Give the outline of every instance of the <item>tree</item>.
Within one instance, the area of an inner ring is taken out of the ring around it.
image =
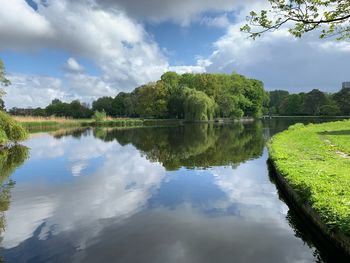
[[[240,31],[248,32],[253,39],[268,31],[276,30],[285,25],[289,26],[289,32],[296,37],[300,37],[305,33],[321,28],[320,38],[324,38],[330,36],[337,35],[339,40],[342,39],[346,39],[350,37],[350,27],[349,23],[350,17],[350,0],[269,0],[271,7],[269,10],[262,10],[259,14],[252,10],[247,18],[248,24],[242,27]],[[259,31],[254,31],[251,26],[257,26],[261,28]]]
[[[46,116],[46,112],[45,109],[43,109],[39,107],[37,109],[36,107],[33,111],[33,116]]]
[[[136,112],[139,116],[144,117],[150,117],[163,118],[168,116],[167,103],[168,99],[167,93],[167,89],[163,81],[156,82],[152,82],[137,88],[135,93],[136,99]]]
[[[244,113],[243,112],[240,108],[239,105],[239,100],[236,96],[228,94],[227,95],[221,94],[223,95],[219,96],[217,101],[219,110],[219,114],[221,117],[228,118],[238,118],[242,117]]]
[[[180,78],[182,77],[175,72],[166,72],[161,76],[161,80],[166,86],[169,90],[169,93],[171,93],[173,89],[175,89],[179,86]]]
[[[185,92],[186,96],[184,104],[185,119],[188,121],[205,121],[212,120],[214,115],[215,110],[217,105],[216,105],[215,101],[208,96],[203,92],[192,89],[186,88]]]
[[[127,93],[121,92],[113,99],[112,106],[114,113],[114,115],[119,117],[124,116],[126,116],[126,109],[124,100],[128,95]]]
[[[243,110],[246,116],[261,117],[263,112],[262,112],[264,100],[265,93],[262,82],[257,80],[247,80],[246,78],[245,82],[244,91],[243,93],[244,97],[248,99],[249,103],[246,103],[244,107],[243,106]]]
[[[5,104],[3,99],[1,97],[0,99],[0,110],[5,110]]]
[[[301,95],[297,94],[291,94],[284,98],[284,100],[279,104],[279,108],[278,110],[281,115],[290,116],[297,115],[301,115],[303,111],[303,98]]]
[[[96,122],[102,122],[106,119],[107,115],[106,117],[106,113],[103,109],[102,111],[95,111],[93,117],[93,118],[95,121]]]
[[[281,103],[289,96],[289,92],[284,90],[276,90],[274,91],[270,91],[269,94],[270,101],[269,102],[269,110],[270,114],[278,114],[280,113],[279,110],[281,106]]]
[[[350,115],[350,88],[342,88],[339,92],[335,93],[333,97],[340,109],[342,115]]]
[[[0,87],[3,86],[8,86],[12,83],[6,78],[5,73],[5,67],[3,62],[0,58]],[[0,106],[1,110],[4,110],[5,107],[4,102],[2,98],[6,93],[5,92],[1,87],[0,89]]]
[[[103,97],[98,99],[92,103],[92,110],[95,111],[105,111],[107,115],[111,116],[115,115],[115,114],[113,106],[113,98],[111,97]]]
[[[320,110],[320,114],[326,116],[335,116],[339,115],[341,111],[340,111],[339,107],[336,103],[335,101],[331,100],[330,102],[322,106],[321,106]]]
[[[313,89],[311,92],[307,93],[305,98],[304,105],[304,110],[306,114],[311,115],[320,115],[321,111],[321,107],[325,104],[326,104],[327,100],[325,94],[317,89]]]
[[[91,117],[92,113],[92,111],[86,107],[81,104],[79,100],[75,100],[70,103],[70,112],[69,116],[73,117],[74,118],[87,118]]]
[[[61,102],[61,101],[57,99],[53,99],[55,100],[52,100],[51,104],[46,107],[45,110],[48,116],[53,116],[51,115],[62,117],[66,117],[71,115],[70,106],[68,103]]]

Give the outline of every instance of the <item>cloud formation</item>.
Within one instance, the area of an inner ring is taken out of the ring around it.
[[[71,71],[61,80],[62,84],[61,91],[67,93],[62,97],[75,97],[90,101],[100,95],[115,95],[120,91],[130,90],[137,86],[158,78],[168,67],[167,61],[157,45],[150,37],[141,25],[121,11],[114,9],[102,9],[92,1],[46,1],[46,5],[38,3],[37,13],[22,0],[14,0],[3,5],[0,11],[0,49],[5,50],[9,49],[20,50],[37,49],[42,47],[49,48],[58,48],[90,60],[102,71],[101,76],[92,76],[82,72],[82,68],[74,58],[69,58],[65,67]],[[24,83],[27,78],[26,87],[14,85],[15,90],[20,89],[23,94],[30,85],[33,92],[26,93],[34,101],[33,93],[37,87],[32,85],[33,76],[19,76],[15,73],[12,80],[20,78]],[[19,105],[26,101],[13,98],[5,102],[10,106]],[[37,76],[36,83],[41,83],[43,77]],[[39,105],[50,102],[45,100],[35,104]]]
[[[67,60],[65,67],[66,70],[72,72],[80,72],[84,71],[84,67],[77,62],[78,61],[71,57]]]
[[[118,222],[133,215],[143,209],[154,190],[158,188],[165,176],[165,170],[157,163],[151,163],[132,146],[123,147],[115,142],[104,142],[91,136],[85,137],[83,143],[76,139],[69,137],[58,140],[46,135],[44,137],[34,138],[26,143],[34,154],[29,161],[56,159],[63,156],[51,156],[52,148],[46,146],[54,146],[57,151],[67,156],[67,167],[63,168],[69,174],[76,177],[79,183],[61,184],[55,185],[48,182],[43,178],[44,187],[40,187],[39,184],[15,187],[13,196],[18,196],[11,201],[11,209],[6,213],[7,223],[7,228],[3,235],[2,247],[11,248],[17,246],[22,242],[33,236],[38,227],[45,222],[44,226],[40,228],[39,238],[45,240],[50,235],[57,235],[61,233],[78,229],[87,229],[73,241],[76,249],[83,249],[88,241],[98,235],[104,229],[101,220],[111,218]],[[99,157],[102,163],[94,170],[91,166]],[[46,177],[48,171],[41,171]],[[31,203],[35,205],[28,210]],[[20,196],[16,195],[19,190]]]
[[[258,0],[215,0],[217,1],[209,0],[180,0],[176,1],[170,0],[148,0],[146,4],[140,4],[140,0],[95,0],[98,4],[104,7],[121,9],[134,17],[155,22],[169,21],[169,20],[184,26],[188,25],[199,17],[206,12],[223,12],[236,10],[243,4],[251,2],[255,2]]]
[[[145,5],[136,0],[80,0],[44,1],[36,1],[38,9],[34,10],[23,0],[12,0],[2,4],[0,11],[0,51],[12,50],[28,52],[28,50],[55,49],[63,50],[69,54],[67,62],[63,65],[59,65],[59,70],[64,69],[61,77],[40,76],[35,74],[29,75],[13,72],[8,76],[14,84],[7,89],[8,95],[4,98],[7,108],[15,106],[27,107],[45,106],[55,97],[64,100],[79,99],[85,102],[90,102],[100,96],[114,96],[121,91],[130,91],[140,85],[157,79],[166,71],[172,70],[180,73],[193,72],[219,72],[230,73],[234,71],[263,81],[267,89],[287,89],[292,92],[306,91],[316,88],[326,91],[335,91],[339,89],[342,81],[349,80],[347,62],[350,58],[350,41],[337,42],[331,39],[319,40],[317,34],[307,34],[301,39],[294,39],[285,28],[265,35],[255,41],[248,39],[245,33],[240,32],[240,28],[245,22],[245,16],[251,11],[268,7],[268,2],[255,0],[248,1],[238,0],[234,1],[226,0],[182,0],[178,1],[162,0],[149,0]],[[190,26],[194,23],[204,26],[224,29],[225,33],[213,43],[208,43],[214,50],[210,55],[204,57],[199,54],[192,54],[196,57],[201,56],[194,65],[171,65],[166,55],[155,40],[145,29],[144,22],[160,23],[164,21],[171,21],[181,26]],[[91,75],[85,66],[76,58],[82,58],[92,63],[99,71],[98,75]],[[47,88],[48,92],[44,97],[42,90]]]

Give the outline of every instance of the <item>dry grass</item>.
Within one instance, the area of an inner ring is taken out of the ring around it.
[[[14,119],[20,122],[57,122],[59,123],[70,122],[74,120],[68,118],[62,117],[58,117],[52,116],[48,117],[32,116],[12,116]]]
[[[93,119],[76,119],[65,117],[59,117],[51,116],[47,117],[35,116],[12,116],[14,119],[20,122],[53,122],[64,123],[68,122],[85,121],[90,121]],[[134,120],[134,118],[122,117],[113,117],[107,116],[106,119],[107,121],[120,120],[130,120],[130,119]]]

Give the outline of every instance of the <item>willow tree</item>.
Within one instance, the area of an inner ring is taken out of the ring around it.
[[[338,40],[348,39],[350,36],[350,0],[267,0],[270,2],[271,8],[267,10],[263,10],[258,13],[253,10],[247,18],[248,24],[242,27],[241,30],[249,33],[252,38],[255,38],[268,31],[276,30],[285,25],[289,27],[289,32],[296,37],[300,37],[305,33],[318,29],[320,29],[320,38],[323,38],[336,35]],[[258,30],[255,26],[261,27]]]
[[[3,111],[0,111],[0,145],[2,145],[6,144],[10,141],[11,141],[17,142],[25,139],[29,136],[28,135],[27,131],[22,127],[20,123],[19,123],[10,116]],[[10,85],[10,81],[5,77],[5,69],[2,60],[0,60],[0,98],[0,100],[5,93],[5,92],[1,87],[2,86],[6,86]]]
[[[216,106],[217,106],[214,100],[207,95],[203,92],[192,89],[186,88],[185,91],[186,96],[184,104],[185,119],[188,121],[207,121],[212,120],[215,112]]]

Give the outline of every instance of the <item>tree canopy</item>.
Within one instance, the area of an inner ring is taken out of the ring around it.
[[[289,27],[289,32],[296,37],[300,37],[305,33],[312,31],[316,29],[321,29],[320,34],[320,38],[323,38],[336,35],[338,40],[350,38],[350,0],[267,0],[270,2],[271,8],[267,10],[263,10],[258,13],[252,10],[247,18],[248,24],[242,27],[241,30],[249,33],[252,38],[255,38],[268,31],[272,31],[280,28],[281,26],[286,25]]]
[[[95,111],[101,112],[104,111],[108,116],[115,117],[135,117],[159,119],[171,118],[186,119],[189,121],[204,121],[211,120],[216,117],[233,118],[239,118],[243,116],[259,117],[266,112],[268,105],[268,95],[265,91],[261,81],[250,79],[236,73],[230,74],[207,74],[209,73],[197,74],[188,73],[180,75],[174,72],[167,72],[161,76],[160,80],[146,84],[136,88],[131,93],[121,92],[114,97],[102,97],[94,101],[91,109],[87,105],[83,104],[76,100],[69,103],[63,102],[57,99],[53,100],[45,109],[38,108],[34,109],[22,109],[14,108],[10,110],[10,114],[17,115],[62,116],[76,118],[90,118]]]
[[[105,130],[104,134],[94,131],[94,135],[100,139],[106,141],[112,141],[116,139],[120,145],[131,144],[141,151],[146,156],[149,161],[161,163],[167,170],[177,170],[181,167],[191,168],[196,167],[207,168],[207,167],[227,165],[235,165],[239,163],[261,155],[264,147],[263,127],[262,122],[259,121],[244,125],[239,123],[215,126],[207,123],[202,123],[195,125],[190,125],[171,127],[158,128],[150,127],[143,129],[117,130]]]
[[[341,115],[346,116],[350,115],[350,88],[342,88],[341,90],[335,93],[324,93],[317,89],[314,89],[307,93],[302,92],[297,94],[289,94],[289,92],[281,90],[270,91],[269,115],[273,115],[296,116],[300,115],[319,116],[317,115],[326,116],[337,116]]]

